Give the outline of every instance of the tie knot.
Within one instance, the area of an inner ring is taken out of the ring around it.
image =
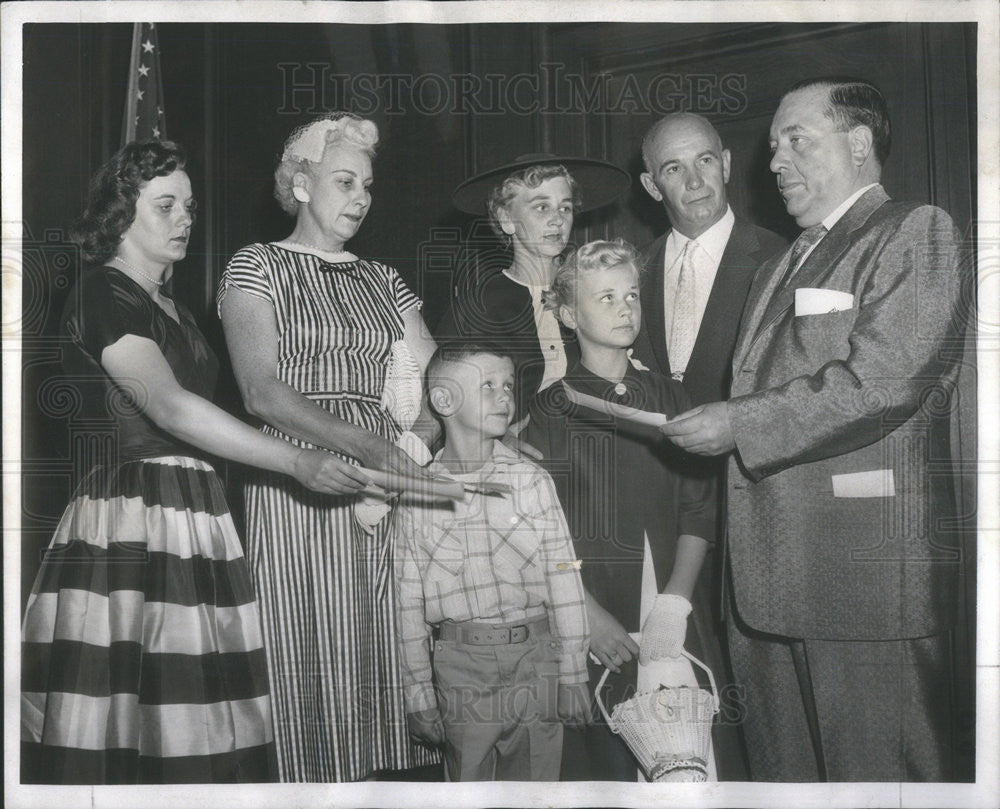
[[[823,224],[819,223],[804,230],[793,244],[785,274],[781,282],[781,286],[786,285],[799,267],[806,255],[811,249],[823,236],[828,231]]]
[[[686,267],[693,265],[695,255],[699,245],[695,240],[692,239],[687,241],[682,252],[681,257],[682,265]]]
[[[804,230],[799,236],[796,241],[796,247],[802,246],[803,249],[807,249],[817,243],[826,233],[827,229],[821,222]]]

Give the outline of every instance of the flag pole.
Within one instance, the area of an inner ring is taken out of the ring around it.
[[[163,86],[163,77],[161,57],[160,57],[158,32],[156,32],[154,24],[150,24],[150,33],[155,46],[155,68],[157,116],[154,119],[159,130],[157,137],[161,139],[167,139],[165,108]]]
[[[137,97],[139,74],[142,23],[133,23],[133,30],[131,54],[125,108],[122,131],[122,146],[134,140],[136,135]]]

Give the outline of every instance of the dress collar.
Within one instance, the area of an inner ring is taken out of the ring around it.
[[[582,362],[578,362],[567,374],[565,380],[574,390],[612,402],[642,409],[640,403],[645,400],[641,375],[630,363],[621,381],[616,383],[598,376],[585,367]]]
[[[325,263],[336,265],[352,263],[358,261],[358,257],[349,251],[330,251],[314,246],[285,240],[280,242],[271,242],[272,245],[286,251],[316,258]]]

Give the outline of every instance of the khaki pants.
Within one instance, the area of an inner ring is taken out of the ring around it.
[[[433,660],[435,687],[445,729],[445,758],[449,779],[455,781],[492,780],[556,781],[559,777],[563,731],[557,712],[559,642],[546,631],[538,631],[523,642],[492,646],[471,645],[449,640],[435,640]]]

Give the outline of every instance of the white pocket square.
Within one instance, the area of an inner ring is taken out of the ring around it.
[[[825,314],[848,310],[854,308],[854,299],[853,294],[836,290],[817,288],[800,288],[795,290],[795,316]]]
[[[892,469],[880,469],[854,473],[836,474],[831,477],[834,498],[856,498],[889,497],[895,496],[894,475]]]

